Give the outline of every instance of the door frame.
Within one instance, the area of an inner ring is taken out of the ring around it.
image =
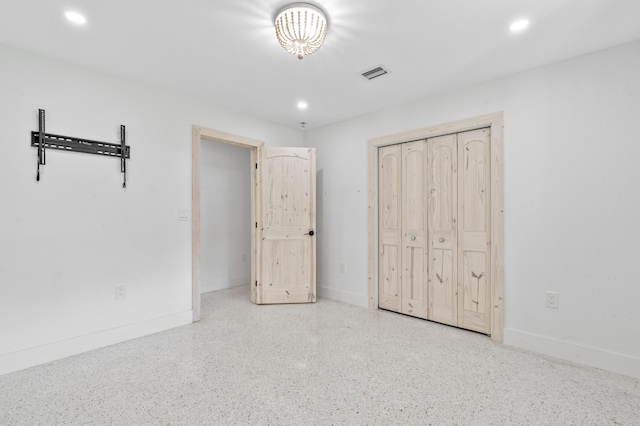
[[[485,115],[372,139],[368,141],[368,306],[370,310],[378,310],[378,202],[378,147],[397,144],[484,128],[490,128],[491,136],[491,190],[491,267],[491,323],[490,334],[493,341],[502,344],[504,336],[504,170],[503,147],[503,111]]]
[[[251,223],[256,222],[258,215],[256,209],[259,205],[255,202],[259,198],[257,182],[256,169],[252,164],[257,164],[264,142],[199,126],[193,125],[192,130],[192,306],[193,322],[199,321],[201,314],[201,229],[201,151],[202,141],[211,141],[233,145],[250,149],[251,161],[248,165],[251,171]],[[256,227],[251,226],[251,282],[254,282],[258,274],[258,248]],[[251,286],[251,300],[255,302],[255,286]]]

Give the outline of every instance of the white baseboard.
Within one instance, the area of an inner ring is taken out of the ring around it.
[[[340,301],[346,303],[358,306],[364,307],[368,307],[368,300],[366,295],[344,291],[326,287],[322,287],[318,286],[317,289],[318,297],[323,297]]]
[[[247,277],[233,278],[222,280],[217,280],[209,282],[201,281],[201,293],[203,293],[236,287],[250,284],[251,280],[251,276],[245,276]]]
[[[101,331],[65,340],[0,355],[0,375],[9,373],[85,352],[169,329],[188,324],[192,322],[192,310],[186,311],[141,322]]]
[[[504,343],[508,345],[540,353],[565,360],[582,364],[625,375],[640,379],[640,358],[630,356],[559,340],[522,331],[504,328]]]

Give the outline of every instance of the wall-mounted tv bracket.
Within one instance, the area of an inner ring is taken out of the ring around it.
[[[46,165],[46,148],[61,150],[116,157],[120,157],[121,161],[121,171],[124,175],[123,188],[126,188],[126,159],[130,158],[130,146],[125,145],[125,125],[120,125],[120,144],[107,143],[72,137],[57,135],[45,133],[45,110],[39,108],[39,131],[31,131],[31,146],[38,148],[37,176],[36,180],[40,181],[40,165]]]

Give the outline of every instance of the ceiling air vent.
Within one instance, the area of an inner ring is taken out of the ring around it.
[[[361,74],[362,77],[368,80],[371,80],[382,76],[390,73],[391,72],[387,67],[386,69],[383,65],[379,65],[379,66],[374,67],[363,72]]]

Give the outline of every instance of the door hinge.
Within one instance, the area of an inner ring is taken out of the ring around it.
[[[258,169],[258,165],[256,162],[255,167],[257,169]]]
[[[255,227],[258,228],[258,222],[255,222]]]
[[[258,284],[257,281],[255,281],[255,285],[257,288]]]

